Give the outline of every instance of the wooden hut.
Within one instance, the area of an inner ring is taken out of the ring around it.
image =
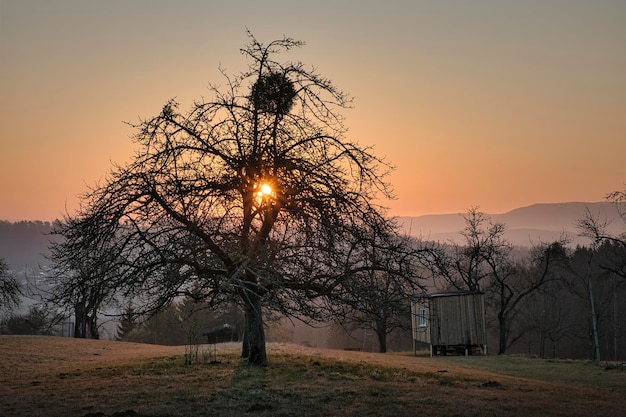
[[[214,344],[227,342],[238,341],[238,334],[236,328],[228,324],[224,324],[212,328],[206,329],[201,335],[207,338],[207,344]]]
[[[484,293],[468,291],[455,291],[432,294],[421,294],[414,297],[411,304],[412,317],[413,340],[415,351],[420,344],[429,346],[431,355],[454,353],[475,354],[487,354],[487,342],[484,300]]]

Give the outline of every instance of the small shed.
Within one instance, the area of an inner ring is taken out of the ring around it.
[[[214,344],[227,342],[238,341],[238,334],[236,328],[226,323],[222,325],[216,326],[205,330],[201,335],[207,338],[207,344]]]
[[[416,351],[418,344],[429,345],[431,355],[445,355],[449,353],[480,354],[487,354],[487,342],[484,299],[484,293],[476,291],[453,291],[440,293],[415,295],[411,303],[412,316],[413,342]]]
[[[208,347],[207,352],[211,363],[218,363],[217,358],[217,349],[216,345],[219,343],[238,341],[238,335],[236,328],[226,323],[224,324],[209,328],[203,331],[202,336],[206,337]]]

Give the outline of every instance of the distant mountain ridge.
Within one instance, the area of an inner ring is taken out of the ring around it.
[[[505,223],[506,227],[505,237],[512,243],[519,246],[531,246],[538,243],[556,240],[562,235],[568,236],[572,245],[581,244],[589,244],[588,240],[579,236],[575,221],[584,217],[587,211],[601,220],[609,222],[609,231],[616,234],[624,232],[624,224],[618,217],[617,208],[610,202],[569,202],[567,203],[541,203],[519,208],[500,214],[487,214],[493,222]],[[454,241],[460,243],[462,238],[459,233],[465,226],[464,213],[428,215],[413,217],[406,216],[397,218],[404,232],[412,236],[434,241]]]

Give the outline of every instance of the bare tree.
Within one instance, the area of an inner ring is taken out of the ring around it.
[[[591,357],[596,361],[600,361],[599,327],[598,324],[599,319],[599,315],[597,299],[597,294],[594,290],[593,280],[598,274],[598,265],[595,261],[596,255],[596,250],[584,247],[578,247],[570,257],[569,267],[569,271],[575,279],[570,286],[571,291],[587,302],[590,331],[588,332],[593,350]]]
[[[489,302],[495,307],[497,316],[499,333],[499,354],[504,354],[512,342],[519,338],[521,334],[516,335],[512,340],[510,332],[512,322],[518,312],[518,308],[524,300],[550,282],[558,278],[557,272],[559,268],[564,266],[566,257],[565,250],[560,241],[549,244],[532,247],[530,259],[514,262],[509,255],[507,259],[493,258],[487,257],[485,261],[490,266],[491,274],[491,284],[487,289]]]
[[[460,232],[464,239],[464,244],[439,245],[424,251],[428,254],[423,262],[434,274],[443,277],[448,286],[459,290],[480,291],[486,292],[486,302],[496,310],[499,336],[499,354],[506,353],[509,337],[508,331],[517,307],[522,300],[537,290],[551,278],[563,248],[559,242],[534,248],[529,267],[523,267],[521,260],[516,262],[512,255],[513,247],[504,237],[505,227],[504,223],[493,223],[487,214],[479,212],[477,208],[470,208],[465,216],[465,228]]]
[[[50,245],[50,259],[56,264],[52,272],[56,284],[51,292],[44,297],[47,301],[60,307],[74,315],[74,337],[99,339],[99,316],[107,305],[113,300],[115,291],[118,255],[122,247],[116,239],[105,239],[106,231],[96,217],[76,217],[66,216],[65,221],[56,223],[51,234],[62,237]]]
[[[21,295],[22,295],[20,285],[16,279],[9,272],[8,267],[4,260],[0,258],[0,308],[9,308],[17,306],[19,304]]]
[[[590,238],[592,242],[592,249],[587,250],[587,268],[571,268],[574,274],[585,289],[586,297],[588,299],[591,317],[594,352],[592,356],[595,360],[599,360],[600,356],[598,321],[598,308],[596,304],[593,284],[592,263],[597,263],[600,268],[610,274],[603,277],[605,281],[614,276],[626,279],[626,190],[622,191],[615,191],[607,195],[606,200],[613,203],[617,210],[618,218],[611,220],[623,223],[624,229],[622,233],[612,234],[607,231],[607,227],[610,220],[603,220],[588,210],[585,214],[577,223],[580,235]],[[615,345],[617,345],[617,326],[614,330]],[[575,254],[584,253],[583,248],[579,248]],[[593,256],[599,252],[602,256],[597,256]]]
[[[357,327],[374,332],[378,339],[380,353],[387,352],[387,337],[396,330],[410,330],[410,297],[419,291],[424,291],[419,281],[420,277],[416,273],[416,265],[420,251],[415,249],[412,240],[408,237],[378,232],[374,235],[361,241],[360,254],[357,258],[361,260],[363,266],[361,270],[353,267],[353,274],[341,285],[345,290],[345,297],[338,306],[338,317],[341,324],[350,328]]]
[[[567,284],[570,292],[583,301],[584,310],[579,317],[579,322],[582,326],[580,333],[581,338],[591,347],[590,357],[598,362],[602,356],[619,357],[619,344],[623,334],[620,317],[624,313],[623,303],[619,302],[623,297],[625,287],[623,279],[605,268],[608,259],[614,256],[615,243],[606,241],[591,248],[585,247],[577,247],[569,257]]]
[[[589,210],[577,222],[580,235],[590,238],[592,242],[596,245],[603,243],[610,243],[614,249],[614,256],[607,258],[601,267],[626,280],[626,190],[622,191],[616,191],[608,194],[606,198],[609,202],[613,203],[617,210],[618,218],[611,220],[623,223],[624,229],[622,233],[616,234],[612,234],[607,231],[607,227],[610,220],[600,218]]]
[[[544,285],[537,291],[529,296],[523,303],[519,323],[522,327],[513,338],[521,339],[523,337],[528,337],[528,354],[532,352],[534,336],[536,336],[537,347],[537,354],[543,358],[548,357],[548,347],[552,358],[556,358],[559,346],[565,338],[575,334],[575,320],[570,294],[564,290],[562,280],[554,280]],[[550,346],[546,346],[546,340],[550,342]]]
[[[242,305],[246,319],[242,355],[253,365],[266,365],[263,309],[268,308],[286,314],[310,316],[321,314],[325,303],[337,292],[355,264],[352,243],[385,221],[383,209],[371,203],[378,197],[391,197],[385,178],[390,166],[356,143],[346,140],[343,122],[337,111],[350,105],[351,100],[328,80],[298,62],[278,62],[275,55],[303,44],[287,37],[264,45],[250,35],[250,43],[241,51],[251,61],[248,70],[235,77],[225,75],[225,88],[211,86],[212,100],[196,102],[187,113],[181,113],[177,102],[169,101],[158,115],[134,125],[139,149],[132,163],[115,167],[105,182],[86,194],[76,228],[89,231],[85,243],[114,261],[114,273],[88,280],[104,279],[107,288],[143,300],[144,310],[154,309],[183,294],[214,305],[233,299]]]
[[[489,216],[479,211],[477,207],[471,207],[464,216],[465,227],[460,233],[464,240],[463,244],[438,244],[431,247],[424,247],[424,253],[429,255],[423,258],[423,264],[434,274],[444,279],[449,287],[460,290],[483,291],[490,283],[490,279],[496,269],[505,269],[505,263],[511,250],[511,246],[504,238],[505,225],[501,223],[492,223]]]

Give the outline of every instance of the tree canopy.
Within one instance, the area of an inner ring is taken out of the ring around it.
[[[236,76],[225,74],[225,87],[211,86],[212,99],[195,102],[188,112],[182,112],[175,99],[166,103],[159,114],[133,125],[138,150],[133,160],[125,166],[115,166],[106,179],[85,195],[79,212],[68,216],[56,231],[66,239],[56,247],[55,258],[60,271],[78,271],[65,288],[68,293],[82,285],[94,286],[139,300],[145,311],[158,309],[177,296],[187,296],[217,305],[235,300],[242,305],[246,316],[243,351],[250,364],[266,364],[262,309],[269,309],[297,317],[320,318],[330,310],[329,303],[343,298],[351,290],[344,285],[356,271],[374,267],[359,256],[373,236],[391,236],[395,233],[394,224],[386,218],[384,209],[372,201],[393,197],[386,176],[392,167],[367,148],[347,139],[341,111],[351,105],[351,99],[331,82],[299,62],[279,61],[277,56],[304,43],[286,37],[263,45],[250,35],[250,42],[241,52],[250,62],[247,70]]]

